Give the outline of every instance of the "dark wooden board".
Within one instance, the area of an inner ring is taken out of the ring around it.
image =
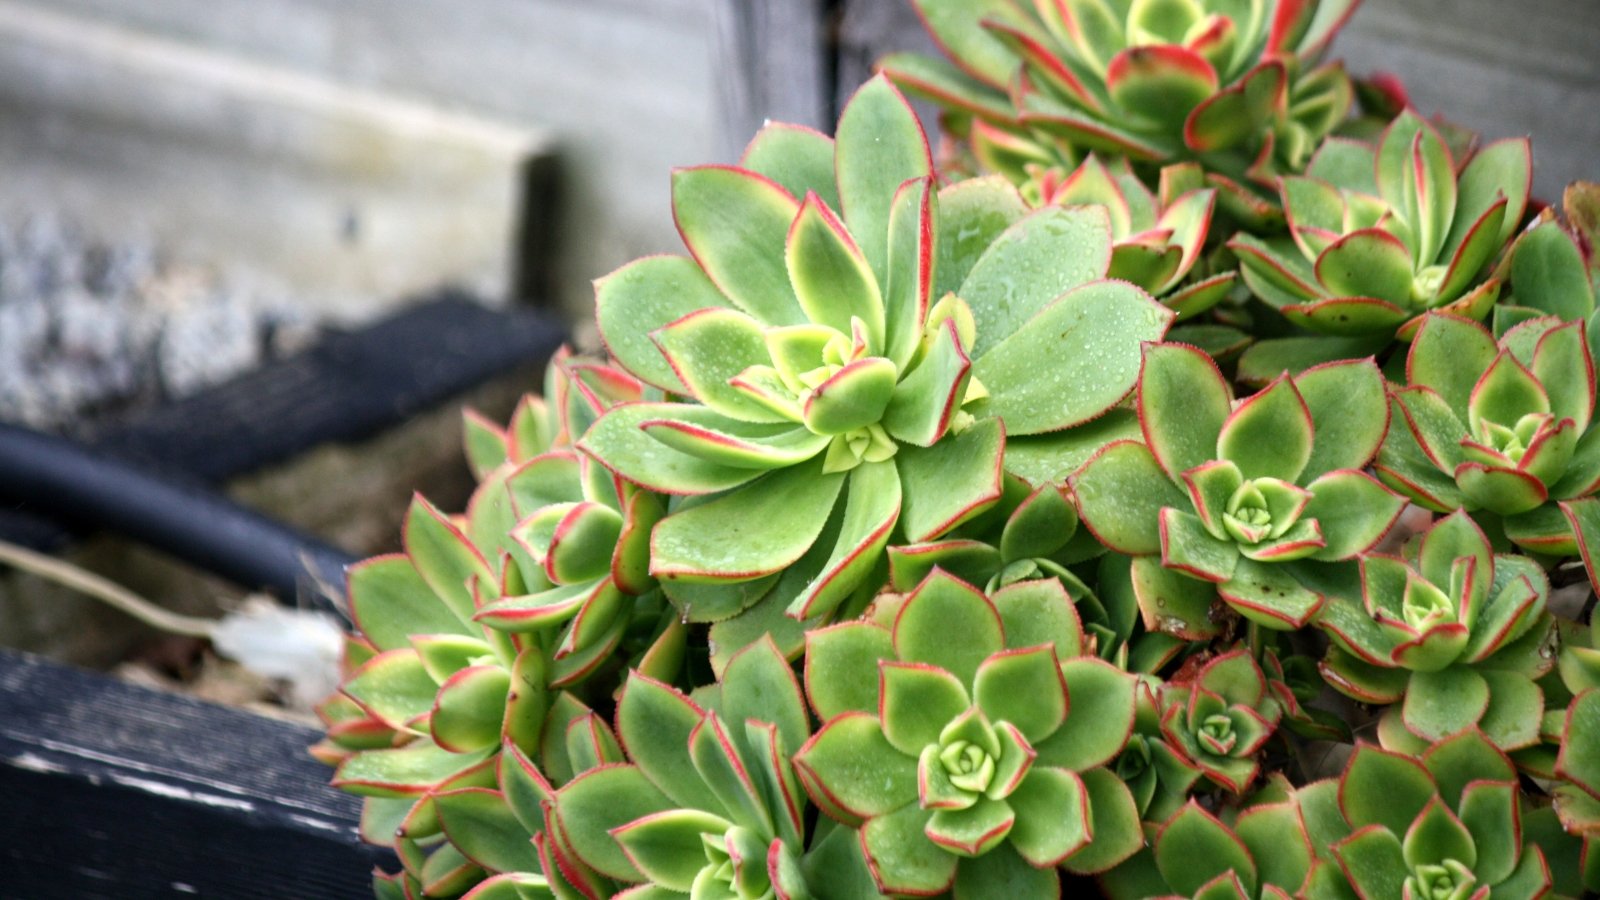
[[[374,865],[395,866],[387,851],[361,844],[356,834],[359,801],[327,785],[330,770],[307,755],[306,748],[321,736],[316,730],[182,697],[140,688],[24,655],[0,652],[0,797],[6,799],[0,821],[0,899],[11,900],[130,900],[195,897],[275,900],[370,897],[370,873]]]

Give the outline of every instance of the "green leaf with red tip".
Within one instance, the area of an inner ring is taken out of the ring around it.
[[[1035,647],[1007,651],[991,656],[979,665],[974,680],[974,699],[991,720],[1010,722],[1031,742],[1036,742],[1054,733],[1067,716],[1068,694],[1053,648]]]
[[[1321,299],[1325,296],[1312,267],[1302,256],[1299,247],[1287,238],[1261,239],[1241,232],[1225,245],[1237,254],[1241,268],[1241,275],[1252,292],[1272,306],[1280,308]]]
[[[1375,826],[1359,830],[1332,848],[1349,881],[1361,898],[1398,897],[1403,896],[1403,886],[1409,874],[1404,859],[1400,840],[1395,832]]]
[[[1160,826],[1154,845],[1155,862],[1167,884],[1180,894],[1192,894],[1216,876],[1229,872],[1236,874],[1251,892],[1255,888],[1257,875],[1256,866],[1244,844],[1223,824],[1192,801]]]
[[[1008,649],[1046,645],[1053,648],[1060,659],[1067,660],[1080,655],[1083,647],[1083,628],[1072,599],[1058,579],[1018,581],[991,593],[990,598],[1000,615]]]
[[[631,403],[614,408],[601,417],[578,444],[581,448],[622,477],[649,490],[665,493],[694,495],[713,493],[736,487],[760,476],[761,470],[709,461],[673,448],[647,433],[640,427],[644,422],[682,420],[704,409],[691,404]]]
[[[440,686],[429,722],[430,731],[438,745],[457,752],[471,752],[499,745],[511,681],[509,673],[498,665],[481,665],[463,669],[452,676]]]
[[[1538,479],[1517,470],[1501,468],[1492,468],[1479,463],[1462,463],[1455,471],[1456,481],[1468,506],[1475,508],[1482,507],[1504,516],[1514,515],[1532,510],[1548,499],[1548,491]]]
[[[1446,860],[1453,860],[1471,870],[1477,863],[1477,854],[1470,832],[1440,798],[1435,797],[1424,809],[1404,835],[1402,850],[1406,864],[1413,869],[1422,866],[1443,864]]]
[[[939,298],[950,292],[959,291],[980,259],[987,253],[991,245],[1016,222],[1028,214],[1028,208],[1015,188],[1001,176],[996,175],[959,181],[940,190],[938,197],[938,232],[940,239],[936,248],[935,281],[932,297]]]
[[[981,856],[994,848],[1008,835],[1015,820],[1015,814],[1005,801],[984,798],[966,809],[936,809],[924,829],[928,839],[951,853],[961,856]]]
[[[832,435],[844,434],[880,422],[893,394],[898,373],[892,361],[881,357],[866,357],[846,365],[810,391],[802,406],[805,425],[814,433]]]
[[[1185,122],[1184,133],[1185,142],[1190,149],[1202,153],[1229,149],[1259,135],[1263,126],[1284,102],[1287,76],[1284,66],[1276,61],[1269,61],[1258,66],[1233,85],[1198,104]]]
[[[1269,628],[1284,630],[1303,627],[1322,607],[1325,597],[1303,585],[1280,565],[1242,558],[1235,570],[1232,579],[1216,588],[1220,597],[1247,618]]]
[[[917,794],[917,761],[897,751],[886,739],[878,718],[864,713],[848,712],[830,720],[797,753],[794,762],[808,793],[821,809],[833,815],[869,818],[891,812],[910,802],[914,807]]]
[[[1002,557],[1007,560],[1048,557],[1057,551],[1075,534],[1078,523],[1077,512],[1065,487],[1054,484],[1046,484],[1033,492],[1014,510],[1003,527],[1000,543]]]
[[[470,582],[476,582],[485,593],[497,593],[498,580],[486,561],[466,537],[434,506],[418,494],[407,511],[403,532],[407,554],[420,577],[440,600],[463,622],[470,622],[476,610]]]
[[[598,280],[595,285],[597,319],[601,334],[611,355],[628,371],[650,383],[668,390],[682,391],[682,383],[650,337],[654,331],[698,310],[725,307],[729,302],[694,260],[682,256],[659,255],[639,259]]]
[[[810,734],[809,720],[800,686],[788,661],[770,638],[763,638],[736,654],[723,671],[721,677],[720,714],[737,728],[753,718],[776,726],[786,754],[795,752]]]
[[[1450,316],[1431,314],[1423,318],[1423,323],[1414,338],[1407,360],[1407,376],[1410,384],[1425,386],[1437,392],[1460,420],[1466,421],[1472,389],[1481,375],[1495,361],[1498,351],[1492,336],[1480,324]]]
[[[993,505],[1001,495],[1001,463],[1006,431],[997,420],[980,420],[959,434],[947,437],[928,448],[901,446],[893,461],[900,475],[903,503],[899,521],[905,534],[912,541],[926,541],[941,535]]]
[[[1478,724],[1488,739],[1498,747],[1509,751],[1534,745],[1539,741],[1541,723],[1545,709],[1545,699],[1542,690],[1530,679],[1519,673],[1485,669],[1481,674],[1490,687],[1490,702]]]
[[[972,74],[996,86],[1002,86],[1009,81],[1016,66],[1016,59],[1006,47],[979,24],[991,16],[1012,11],[1011,5],[1003,0],[982,0],[978,3],[943,0],[914,0],[914,5],[927,28],[942,48]]]
[[[1431,740],[1439,740],[1473,725],[1481,719],[1489,701],[1489,686],[1482,676],[1463,666],[1456,666],[1435,672],[1414,672],[1407,688],[1403,711],[1405,724],[1414,733]]]
[[[879,699],[878,680],[879,660],[896,658],[892,637],[888,629],[864,622],[849,622],[812,631],[806,635],[805,672],[806,693],[818,717],[827,720],[849,711],[877,713]]]
[[[973,375],[991,392],[983,411],[1004,420],[1009,434],[1024,435],[1057,430],[1092,420],[1111,408],[1132,390],[1140,374],[1140,342],[1160,340],[1170,326],[1174,314],[1131,284],[1104,281],[1083,285],[1055,299],[1017,331],[985,352],[974,351]],[[1040,377],[1041,360],[1050,360],[1049,377]],[[984,333],[980,314],[980,345]]]
[[[816,461],[766,474],[746,487],[668,516],[655,526],[652,541],[652,573],[659,577],[688,577],[706,580],[746,580],[779,571],[799,559],[816,539],[831,512],[845,477],[842,473],[822,474]]]
[[[1145,346],[1139,385],[1138,409],[1144,436],[1152,453],[1170,478],[1216,458],[1217,439],[1231,412],[1232,392],[1213,361],[1200,351],[1176,343]]]
[[[788,277],[782,251],[791,225],[800,209],[798,201],[777,184],[755,173],[731,167],[706,166],[676,170],[672,182],[672,198],[675,220],[688,248],[709,278],[731,302],[768,325],[800,324],[805,318]],[[618,322],[622,328],[639,328],[636,322]]]
[[[1368,550],[1379,541],[1399,517],[1405,506],[1405,500],[1364,473],[1348,469],[1328,473],[1307,485],[1312,497],[1302,513],[1302,520],[1316,520],[1326,545],[1314,555],[1316,559],[1330,561],[1349,559]]]
[[[948,888],[956,877],[957,857],[932,842],[923,831],[932,815],[912,803],[892,813],[874,818],[863,827],[860,837],[873,877],[881,891],[891,894],[906,893],[933,895]]]
[[[869,349],[884,348],[885,325],[883,300],[880,284],[856,240],[820,198],[813,194],[806,197],[788,233],[785,256],[790,279],[801,307],[811,322],[829,327],[842,334],[851,334],[853,319],[865,322]]]
[[[1411,254],[1403,243],[1387,232],[1377,228],[1349,233],[1328,247],[1317,259],[1316,274],[1320,283],[1335,296],[1378,299],[1406,307],[1412,302],[1413,276]]]
[[[1089,657],[1062,661],[1061,668],[1070,706],[1065,723],[1046,739],[1036,742],[1038,765],[1055,767],[1075,772],[1084,772],[1107,763],[1124,749],[1133,727],[1135,686],[1134,678],[1105,661]]]
[[[885,430],[897,440],[921,447],[930,447],[944,435],[966,392],[970,367],[970,361],[960,343],[954,320],[948,320],[936,331],[931,345],[916,368],[896,385],[882,419]]]
[[[1013,335],[1028,330],[1022,326],[1065,293],[1104,276],[1111,254],[1111,236],[1105,211],[1091,208],[1045,207],[1013,223],[984,249],[957,292],[971,307],[977,323],[977,339],[968,350],[976,360]]]
[[[409,647],[409,634],[477,634],[476,630],[464,623],[431,589],[408,557],[400,554],[372,557],[348,569],[348,589],[353,615],[361,633],[381,651]]]
[[[1392,397],[1402,421],[1391,429],[1390,442],[1397,445],[1408,435],[1428,466],[1449,472],[1464,460],[1461,441],[1468,437],[1467,426],[1457,417],[1443,398],[1429,387],[1417,386],[1393,392]],[[1406,433],[1401,433],[1402,425]]]
[[[803,197],[810,192],[815,192],[832,208],[839,208],[834,171],[834,143],[831,138],[811,128],[780,122],[768,122],[758,131],[741,156],[739,166],[767,177],[781,186],[795,197]]]
[[[1067,871],[1082,874],[1096,874],[1107,870],[1135,854],[1144,845],[1144,836],[1139,824],[1139,811],[1127,786],[1107,768],[1094,768],[1081,774],[1089,799],[1091,842],[1070,855],[1061,865]]]
[[[351,756],[340,764],[333,777],[333,785],[353,794],[380,797],[405,797],[417,795],[487,759],[488,753],[459,754],[450,752],[429,743],[418,743],[399,748],[362,751]]]
[[[1463,168],[1459,177],[1456,214],[1444,246],[1445,253],[1451,253],[1461,246],[1475,222],[1504,196],[1507,201],[1506,213],[1492,243],[1495,248],[1503,246],[1521,224],[1529,198],[1532,176],[1531,148],[1528,139],[1498,140],[1478,150]]]
[[[668,890],[686,893],[693,887],[696,877],[706,864],[703,836],[715,836],[718,840],[732,825],[724,818],[696,809],[674,809],[646,816],[618,828],[612,835],[632,862],[650,882]]]
[[[1234,461],[1246,478],[1272,477],[1293,482],[1305,468],[1311,456],[1314,432],[1310,412],[1292,381],[1285,376],[1247,399],[1235,409],[1223,427],[1217,442],[1217,457]]]
[[[1006,647],[1000,615],[992,603],[978,590],[937,570],[907,599],[895,621],[892,637],[896,654],[902,661],[926,662],[950,672],[964,684],[971,684],[982,661]],[[949,634],[963,634],[962,641],[949,641]]]
[[[1570,321],[1587,319],[1594,310],[1595,294],[1581,250],[1571,235],[1555,222],[1551,221],[1535,227],[1516,241],[1511,260],[1511,281],[1515,302]]]
[[[1235,833],[1245,845],[1257,867],[1259,880],[1263,886],[1272,885],[1288,890],[1296,890],[1303,883],[1315,858],[1313,847],[1296,803],[1285,802],[1253,806],[1241,812],[1233,827]]]
[[[557,792],[554,811],[562,826],[562,832],[579,859],[602,875],[630,882],[642,881],[644,877],[611,835],[611,831],[646,816],[672,809],[671,801],[652,784],[637,767],[629,765],[607,765],[584,772]]]
[[[910,360],[921,338],[924,319],[933,302],[936,255],[939,242],[939,218],[938,199],[932,178],[907,182],[898,188],[890,211],[887,268],[887,280],[883,287],[886,323],[885,354],[903,369]]]
[[[617,707],[617,734],[638,768],[678,806],[702,809],[715,808],[716,799],[693,769],[688,752],[689,736],[700,723],[703,711],[685,696],[669,686],[634,673],[630,673]]]
[[[1188,117],[1195,107],[1215,93],[1218,87],[1217,73],[1210,63],[1197,53],[1172,43],[1131,47],[1116,55],[1108,64],[1106,82],[1111,98],[1121,109],[1134,118],[1169,127]]]
[[[1408,310],[1390,302],[1378,299],[1354,297],[1341,297],[1284,307],[1283,312],[1291,322],[1311,330],[1337,336],[1355,336],[1391,332],[1403,325],[1410,317]]]
[[[1576,697],[1568,707],[1556,771],[1594,795],[1600,796],[1600,690],[1588,690]]]
[[[936,666],[923,663],[902,663],[885,661],[880,667],[879,708],[884,736],[900,753],[916,757],[927,747],[938,742],[941,731],[970,707],[971,703],[966,687],[953,675]]]
[[[407,647],[381,653],[369,660],[346,681],[342,688],[343,693],[356,701],[368,712],[391,728],[404,729],[409,721],[428,712],[433,705],[439,686],[427,670],[417,652]]]
[[[1241,558],[1239,546],[1233,541],[1219,539],[1208,531],[1203,520],[1193,514],[1169,507],[1162,510],[1160,519],[1162,542],[1161,559],[1164,566],[1205,581],[1219,583],[1228,581]]]
[[[482,879],[486,873],[453,846],[446,843],[429,853],[416,875],[420,893],[424,896],[451,896],[463,893],[472,885]]]
[[[1384,379],[1375,362],[1369,359],[1339,362],[1318,366],[1294,376],[1294,382],[1311,415],[1315,436],[1310,459],[1300,476],[1301,482],[1308,482],[1334,470],[1364,468],[1376,453],[1389,426],[1389,412]]]
[[[1509,352],[1502,351],[1474,387],[1468,406],[1471,426],[1485,420],[1511,427],[1525,414],[1550,412],[1550,397],[1533,373]]]
[[[1159,521],[1160,510],[1167,507],[1186,508],[1190,501],[1166,476],[1153,454],[1142,444],[1131,441],[1118,441],[1107,446],[1073,475],[1070,481],[1084,523],[1098,539],[1114,550],[1136,556],[1159,553],[1161,548]]]
[[[441,826],[453,845],[476,864],[491,872],[539,872],[540,864],[530,835],[516,819],[501,792],[478,788],[441,793],[435,800]]]
[[[1535,351],[1530,369],[1549,397],[1552,413],[1560,419],[1570,418],[1574,420],[1577,431],[1581,433],[1589,427],[1595,404],[1595,381],[1594,364],[1588,349],[1583,322],[1575,321],[1553,328],[1541,337]]]
[[[1513,872],[1521,850],[1522,838],[1517,808],[1518,798],[1517,786],[1511,782],[1479,781],[1471,784],[1463,791],[1459,804],[1460,820],[1470,835],[1476,859],[1472,870],[1484,884],[1498,885]]]
[[[1009,834],[1010,843],[1024,860],[1036,867],[1053,866],[1088,844],[1091,838],[1089,809],[1090,797],[1081,777],[1065,769],[1035,766],[1007,801],[1015,814],[1015,822]]]
[[[755,779],[754,767],[743,742],[735,743],[721,717],[713,713],[707,713],[690,737],[689,746],[690,757],[695,770],[718,798],[720,809],[725,810],[736,824],[760,834],[775,834],[776,823],[771,809]]]
[[[652,332],[651,337],[681,382],[696,399],[720,414],[750,422],[779,422],[785,420],[727,383],[749,367],[768,363],[770,358],[763,338],[761,323],[751,316],[733,309],[709,308],[693,312]]]
[[[886,77],[879,75],[858,89],[841,112],[835,140],[835,167],[843,216],[880,285],[887,283],[888,235],[893,198],[899,186],[908,180],[934,174],[927,140],[914,111]]]
[[[1211,608],[1218,595],[1216,586],[1162,566],[1157,557],[1141,556],[1134,559],[1131,566],[1132,587],[1145,625],[1148,630],[1169,633],[1188,640],[1202,640],[1213,636],[1221,629],[1211,616]]]

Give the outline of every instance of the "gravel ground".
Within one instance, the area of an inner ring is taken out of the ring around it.
[[[0,420],[71,434],[93,420],[188,394],[306,345],[316,334],[316,324],[296,309],[287,293],[264,280],[171,262],[146,241],[108,242],[48,216],[20,222],[0,221]]]

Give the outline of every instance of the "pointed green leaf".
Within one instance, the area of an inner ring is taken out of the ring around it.
[[[878,718],[864,713],[847,712],[828,721],[795,756],[794,763],[807,791],[822,809],[860,818],[869,818],[891,812],[909,803],[915,808],[917,793],[917,764],[915,758],[903,754],[886,740]]]
[[[653,332],[651,336],[681,382],[695,398],[720,414],[749,422],[781,422],[785,419],[730,385],[729,381],[752,366],[765,365],[770,361],[760,323],[750,316],[736,310],[721,308],[708,308],[691,313]]]
[[[689,893],[706,863],[704,840],[708,837],[719,841],[732,824],[720,817],[697,809],[673,809],[645,816],[618,828],[612,835],[629,859],[651,883],[672,891]]]
[[[1173,478],[1190,469],[1215,458],[1218,436],[1232,409],[1232,393],[1213,360],[1198,351],[1178,344],[1146,345],[1139,385],[1138,408],[1143,431],[1150,448],[1165,472]]]
[[[1104,210],[1053,206],[1035,211],[1011,225],[988,246],[956,292],[971,306],[977,322],[977,338],[969,352],[978,360],[1007,338],[1026,330],[1022,326],[1059,297],[1104,276],[1111,257],[1111,234]]]
[[[816,192],[832,209],[839,207],[834,172],[834,142],[830,137],[805,126],[768,121],[756,134],[741,156],[739,166],[767,177],[796,197],[803,197],[810,192]]]
[[[895,192],[905,181],[934,174],[928,142],[914,111],[886,77],[879,75],[858,89],[841,112],[836,135],[836,169],[842,213],[880,285],[887,283],[888,229]]]
[[[431,589],[407,556],[399,554],[372,557],[348,569],[348,591],[353,616],[360,632],[380,650],[400,649],[409,646],[409,634],[475,634],[476,630],[464,623]]]
[[[1305,468],[1311,456],[1314,432],[1310,412],[1294,384],[1288,377],[1282,377],[1247,399],[1237,407],[1222,428],[1217,445],[1217,457],[1234,461],[1247,479],[1271,477],[1294,482]]]
[[[937,298],[959,290],[979,260],[997,238],[1027,213],[1028,209],[1017,190],[1002,176],[995,175],[958,181],[939,191],[937,256],[935,268],[936,281],[931,296]]]
[[[852,320],[859,319],[865,323],[869,349],[884,348],[885,319],[880,277],[875,276],[855,238],[816,194],[809,194],[805,199],[788,233],[785,257],[790,280],[801,307],[810,321],[847,335],[852,333]]]
[[[1406,507],[1404,499],[1384,487],[1369,475],[1353,470],[1328,472],[1307,486],[1312,496],[1302,513],[1302,520],[1316,520],[1326,546],[1315,554],[1316,559],[1329,561],[1348,559],[1368,550],[1382,538]]]
[[[1307,482],[1337,469],[1359,469],[1365,467],[1376,453],[1389,426],[1389,409],[1383,376],[1374,362],[1369,359],[1331,363],[1314,367],[1294,377],[1294,383],[1311,414],[1315,436],[1310,460],[1301,475],[1301,482]]]
[[[635,882],[644,879],[642,874],[611,835],[612,830],[646,816],[672,808],[670,800],[648,781],[636,766],[612,764],[592,769],[579,775],[557,792],[554,809],[562,825],[562,832],[579,859],[606,877]]]
[[[806,636],[805,671],[806,693],[818,717],[825,721],[849,711],[877,713],[879,700],[878,679],[879,660],[896,658],[890,630],[867,622],[848,622],[808,632]]]
[[[982,419],[956,435],[946,437],[929,448],[902,446],[893,461],[901,480],[903,504],[900,521],[905,534],[914,542],[926,541],[945,533],[993,504],[1001,495],[1001,462],[1006,433],[1000,422]]]
[[[475,582],[486,594],[498,592],[498,579],[477,549],[445,515],[420,495],[415,495],[407,512],[403,533],[406,551],[416,571],[437,597],[463,622],[470,622],[476,611],[471,584]]]
[[[1066,722],[1048,738],[1035,744],[1039,754],[1038,765],[1055,767],[1080,773],[1107,763],[1123,749],[1133,728],[1135,709],[1135,681],[1131,676],[1103,660],[1085,657],[1063,661],[1061,666],[1070,704]]]
[[[845,477],[843,473],[821,474],[820,464],[815,461],[767,474],[746,487],[668,516],[656,525],[652,538],[652,574],[662,578],[683,577],[730,581],[747,580],[781,570],[799,559],[815,540],[829,516]]]
[[[995,607],[979,590],[937,570],[908,598],[895,620],[893,638],[896,655],[903,661],[927,662],[950,672],[964,684],[970,685],[979,666],[987,657],[1002,650],[1005,645],[1002,622]],[[963,634],[962,641],[949,641],[949,634]]]
[[[539,859],[531,840],[531,836],[517,820],[500,792],[481,788],[471,788],[440,794],[435,800],[441,826],[453,845],[469,859],[490,872],[540,872]]]
[[[694,260],[682,256],[660,255],[639,259],[595,282],[597,321],[608,351],[629,372],[663,389],[678,391],[683,389],[682,383],[650,337],[654,331],[697,310],[727,306],[728,301]]]
[[[704,712],[685,696],[669,686],[631,671],[617,706],[617,734],[632,760],[651,782],[661,789],[676,805],[700,809],[715,809],[716,799],[693,769],[688,752],[689,736],[701,721]]]
[[[672,200],[675,219],[686,245],[706,274],[733,303],[767,325],[799,324],[805,319],[789,281],[783,250],[790,227],[799,211],[799,202],[775,182],[747,170],[722,166],[703,166],[676,170],[672,182]],[[622,327],[638,328],[638,324],[629,322]]]
[[[1256,867],[1242,841],[1217,819],[1191,802],[1161,826],[1155,841],[1155,862],[1168,884],[1180,894],[1192,894],[1213,878],[1227,872],[1233,872],[1252,892],[1256,883]]]

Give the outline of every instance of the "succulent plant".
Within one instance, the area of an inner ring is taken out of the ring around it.
[[[803,785],[825,814],[860,831],[861,845],[880,891],[929,895],[953,888],[957,897],[983,895],[985,883],[1007,883],[1027,896],[1055,895],[1058,864],[1078,873],[1104,870],[1136,850],[1140,843],[1134,802],[1123,782],[1104,766],[1122,749],[1134,722],[1134,679],[1098,659],[1082,656],[1082,632],[1070,600],[1056,581],[1029,581],[1011,585],[989,596],[938,570],[909,595],[885,595],[870,618],[811,631],[806,656],[806,691],[823,725],[794,759]]]
[[[1439,512],[1462,508],[1503,517],[1504,534],[1521,546],[1541,553],[1577,555],[1577,540],[1558,504],[1590,495],[1600,488],[1600,437],[1591,429],[1595,396],[1594,362],[1583,321],[1564,323],[1553,315],[1522,321],[1497,341],[1478,323],[1452,316],[1432,314],[1421,324],[1406,361],[1407,387],[1392,392],[1396,421],[1374,467],[1381,479],[1416,503]]]
[[[1073,172],[1035,167],[1032,176],[1021,190],[1036,205],[1093,205],[1105,208],[1110,216],[1113,242],[1109,277],[1131,281],[1176,311],[1179,322],[1215,306],[1233,288],[1238,272],[1231,270],[1202,275],[1196,264],[1201,263],[1216,201],[1216,190],[1204,187],[1204,174],[1196,164],[1178,164],[1162,169],[1159,195],[1151,193],[1124,158],[1115,158],[1107,163],[1091,153]]]
[[[1314,783],[1297,792],[1318,859],[1301,893],[1310,900],[1354,896],[1363,900],[1400,897],[1537,897],[1549,895],[1553,885],[1544,847],[1524,836],[1525,803],[1512,764],[1479,731],[1469,729],[1436,744],[1416,758],[1367,744],[1358,745],[1339,780]]]
[[[1192,800],[1157,825],[1150,826],[1149,847],[1100,878],[1107,896],[1115,900],[1141,900],[1159,897],[1192,897],[1198,900],[1265,900],[1296,896],[1314,861],[1312,842],[1297,804],[1292,799],[1252,804],[1225,822]]]
[[[1004,437],[1059,429],[1095,418],[1130,391],[1137,371],[1137,342],[1163,335],[1173,315],[1131,284],[1104,280],[1111,245],[1104,211],[1052,207],[1029,214],[1009,187],[968,194],[950,217],[934,189],[926,141],[907,103],[882,78],[864,86],[843,112],[836,139],[772,125],[747,150],[743,167],[681,169],[674,178],[674,210],[692,259],[660,255],[636,262],[597,283],[600,329],[611,351],[630,372],[688,402],[639,402],[610,409],[582,438],[579,446],[630,483],[683,497],[652,532],[650,568],[695,621],[735,615],[764,595],[756,584],[803,560],[838,515],[830,540],[787,599],[790,614],[804,620],[826,615],[868,576],[896,528],[914,542],[941,535],[998,500]]]
[[[1535,683],[1553,664],[1546,650],[1552,622],[1545,610],[1549,584],[1542,567],[1526,557],[1494,553],[1487,537],[1464,511],[1445,516],[1409,545],[1406,559],[1371,553],[1361,559],[1363,603],[1335,597],[1322,609],[1317,624],[1333,637],[1336,645],[1322,664],[1329,684],[1356,699],[1372,703],[1404,702],[1399,718],[1405,728],[1425,741],[1438,740],[1474,725],[1503,750],[1521,749],[1538,742],[1545,697]]]
[[[1254,294],[1297,325],[1323,335],[1375,337],[1379,346],[1398,331],[1408,337],[1419,314],[1435,309],[1482,320],[1499,295],[1501,280],[1483,276],[1521,222],[1528,201],[1532,160],[1526,139],[1494,142],[1472,155],[1459,168],[1438,131],[1409,110],[1394,120],[1375,147],[1345,139],[1332,138],[1319,149],[1304,175],[1283,177],[1280,190],[1289,225],[1287,238],[1238,234],[1228,245],[1239,255],[1242,275]]]
[[[1284,709],[1248,649],[1236,649],[1206,662],[1189,680],[1168,683],[1163,689],[1161,727],[1169,746],[1179,753],[1183,760],[1210,780],[1239,795],[1251,786],[1261,768],[1257,753],[1274,734]]]
[[[1132,580],[1147,627],[1200,640],[1220,631],[1211,611],[1217,597],[1251,621],[1275,629],[1299,628],[1309,622],[1326,600],[1316,581],[1316,567],[1350,560],[1376,543],[1401,513],[1403,501],[1360,470],[1377,450],[1386,426],[1382,377],[1370,359],[1327,364],[1292,378],[1285,375],[1236,406],[1229,385],[1206,355],[1196,349],[1174,345],[1147,345],[1137,404],[1145,441],[1112,442],[1070,479],[1084,524],[1106,546],[1133,557]]]
[[[1353,0],[1322,2],[1270,2],[1074,0],[1066,2],[915,0],[919,13],[950,62],[909,54],[891,55],[879,64],[898,84],[930,98],[961,119],[970,117],[979,157],[1008,157],[1051,164],[1070,163],[1085,151],[1106,152],[1146,164],[1198,158],[1217,172],[1212,182],[1225,189],[1224,202],[1258,221],[1271,215],[1242,183],[1252,181],[1268,186],[1279,171],[1299,171],[1321,139],[1344,120],[1351,106],[1352,88],[1338,64],[1311,68],[1354,7]]]

